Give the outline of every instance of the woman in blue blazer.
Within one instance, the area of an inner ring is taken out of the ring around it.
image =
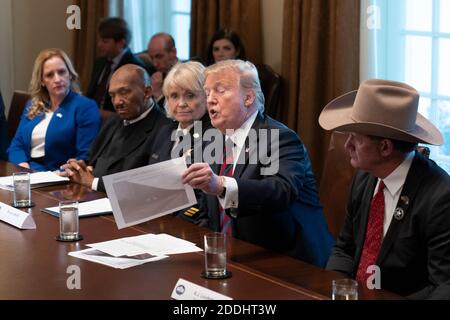
[[[100,118],[98,109],[94,101],[79,94],[78,76],[68,56],[61,49],[45,49],[38,56],[35,62],[29,89],[32,98],[27,103],[15,135],[8,150],[9,161],[24,167],[40,171],[56,170],[69,159],[73,158],[86,160],[91,143],[96,136],[100,126]]]

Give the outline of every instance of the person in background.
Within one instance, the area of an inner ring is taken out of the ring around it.
[[[126,64],[133,64],[144,67],[144,63],[132,53],[128,46],[131,40],[131,32],[125,20],[118,17],[109,17],[102,20],[98,27],[98,31],[99,39],[97,43],[99,58],[95,61],[92,72],[89,86],[86,95],[96,101],[100,109],[110,111],[115,111],[108,93],[108,88],[110,79],[115,70]]]
[[[176,44],[175,46],[175,41],[170,34],[161,32],[152,36],[148,44],[148,54],[152,63],[156,70],[152,75],[152,80],[153,96],[156,101],[161,107],[164,106],[164,96],[162,90],[164,79],[172,67],[178,62]]]
[[[319,200],[314,176],[306,148],[295,132],[264,114],[264,96],[261,90],[257,70],[252,63],[239,60],[225,60],[208,67],[205,72],[205,83],[204,88],[207,100],[207,107],[213,127],[221,132],[225,141],[225,151],[221,142],[215,148],[223,156],[215,163],[206,159],[207,163],[193,163],[182,175],[182,182],[204,191],[205,207],[208,211],[208,226],[212,229],[251,243],[295,257],[319,266],[325,266],[333,244],[333,240],[328,230]]]
[[[204,67],[200,62],[190,61],[191,62],[179,63],[172,67],[165,79],[163,87],[163,91],[165,98],[165,107],[167,116],[173,120],[173,122],[161,129],[156,139],[158,143],[155,150],[151,152],[150,164],[171,159],[184,155],[189,157],[188,163],[192,163],[195,158],[195,153],[201,153],[203,150],[202,136],[205,131],[212,128],[208,113],[206,111],[206,97],[203,89],[204,81]],[[203,226],[207,224],[207,213],[200,209],[198,205],[181,211],[176,215],[183,219]],[[202,195],[201,191],[195,189],[197,200]],[[197,203],[202,203],[199,199]]]
[[[148,164],[149,153],[154,143],[160,143],[155,138],[160,129],[170,122],[155,103],[152,97],[152,93],[150,77],[144,68],[131,64],[127,64],[116,70],[111,79],[109,92],[116,114],[107,118],[91,147],[88,162],[74,159],[70,159],[60,168],[65,171],[60,174],[69,177],[71,181],[75,182],[99,191],[105,192],[103,176],[143,166]]]
[[[234,59],[247,60],[244,46],[240,38],[237,33],[229,29],[219,29],[213,36],[208,46],[206,55],[207,59],[206,64],[208,66],[213,64],[217,62],[229,59]]]
[[[99,111],[94,101],[80,95],[78,80],[78,75],[66,53],[59,48],[44,49],[38,56],[35,61],[29,88],[31,100],[27,102],[15,135],[8,150],[9,161],[23,167],[41,171],[56,170],[70,158],[83,160],[87,159],[90,146],[99,131],[100,123]]]
[[[345,222],[327,265],[327,269],[343,272],[348,276],[356,278],[362,286],[381,288],[415,299],[440,296],[447,291],[450,277],[450,176],[433,161],[416,151],[417,143],[440,145],[443,141],[442,135],[434,125],[418,113],[419,93],[412,87],[403,83],[385,80],[371,79],[361,83],[358,90],[350,92],[333,100],[323,110],[319,118],[320,125],[326,130],[336,130],[350,133],[345,145],[350,157],[351,166],[360,170],[355,174],[349,196]],[[437,287],[441,293],[433,293]]]

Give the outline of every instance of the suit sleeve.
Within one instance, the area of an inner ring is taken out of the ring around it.
[[[355,257],[356,247],[355,245],[356,241],[354,237],[354,221],[355,217],[358,213],[353,203],[353,199],[357,183],[358,176],[357,174],[353,180],[347,205],[347,211],[345,221],[342,229],[338,237],[327,264],[326,269],[341,272],[346,274],[352,277],[355,269]]]
[[[29,121],[30,121],[27,117],[27,113],[31,104],[31,101],[28,101],[25,107],[23,112],[17,129],[14,137],[11,142],[10,146],[8,150],[8,160],[14,164],[18,164],[24,162],[28,162],[31,150],[31,146],[25,142],[25,138],[26,126]]]
[[[279,153],[278,158],[272,157],[271,165],[275,164],[278,168],[274,174],[266,175],[261,175],[261,170],[267,169],[267,167],[249,164],[248,166],[254,166],[255,173],[253,177],[236,178],[239,196],[239,216],[246,215],[250,215],[254,212],[276,212],[288,209],[298,196],[302,185],[305,179],[307,167],[310,165],[306,150],[296,135],[292,131],[283,129],[279,131]],[[252,170],[247,167],[247,171]]]
[[[76,115],[76,159],[86,160],[88,158],[88,154],[91,144],[97,135],[100,127],[100,117],[98,109],[94,101],[89,99],[84,99],[80,101],[81,105],[77,106]]]
[[[442,192],[433,192],[428,204],[429,214],[425,226],[425,233],[428,256],[428,260],[427,267],[429,276],[428,285],[421,290],[409,296],[409,298],[416,299],[423,299],[434,295],[436,290],[441,291],[446,288],[449,289],[450,269],[450,189],[448,185],[435,185],[432,190],[439,190]],[[442,292],[436,294],[439,296]]]

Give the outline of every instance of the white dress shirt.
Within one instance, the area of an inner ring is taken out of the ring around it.
[[[45,156],[45,138],[48,127],[54,113],[55,112],[49,111],[44,112],[44,117],[34,128],[32,132],[31,139],[31,152],[30,154],[31,158],[39,158]]]
[[[385,186],[384,190],[385,210],[383,229],[383,238],[387,232],[391,222],[403,187],[414,157],[414,152],[410,152],[405,158],[405,160],[389,175],[383,180]],[[378,186],[380,182],[379,178],[375,188],[374,195],[378,189]]]
[[[241,127],[234,131],[230,136],[226,135],[224,140],[230,139],[234,143],[233,154],[233,173],[236,166],[237,161],[239,158],[243,148],[245,144],[246,139],[259,111],[255,111],[241,126]],[[218,197],[219,202],[223,209],[233,208],[238,208],[238,186],[236,180],[232,177],[224,176],[224,186],[226,189],[224,197]]]

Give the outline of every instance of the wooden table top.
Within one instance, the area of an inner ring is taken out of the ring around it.
[[[0,299],[169,299],[172,291],[178,279],[182,278],[204,287],[236,299],[269,300],[275,299],[292,300],[316,300],[329,299],[332,279],[344,278],[341,274],[321,269],[293,258],[287,257],[236,239],[228,240],[228,261],[227,268],[234,274],[231,278],[223,280],[207,280],[200,276],[204,263],[204,254],[201,252],[173,255],[166,259],[122,270],[113,268],[68,256],[68,252],[87,248],[86,244],[148,233],[165,233],[191,241],[203,249],[203,236],[208,230],[169,215],[133,227],[117,230],[113,215],[80,218],[80,232],[85,238],[78,242],[56,242],[55,237],[59,231],[58,219],[40,210],[43,208],[58,205],[58,200],[75,199],[82,201],[97,199],[106,195],[75,184],[70,183],[32,190],[32,199],[37,206],[26,210],[32,214],[37,226],[36,230],[20,230],[0,220]],[[81,289],[69,290],[66,283],[71,274],[67,273],[67,268],[73,264],[81,268]],[[397,295],[381,290],[361,289],[360,299],[399,299]],[[6,162],[0,162],[0,176],[10,175],[19,168]],[[0,189],[0,202],[12,203],[12,192]]]

